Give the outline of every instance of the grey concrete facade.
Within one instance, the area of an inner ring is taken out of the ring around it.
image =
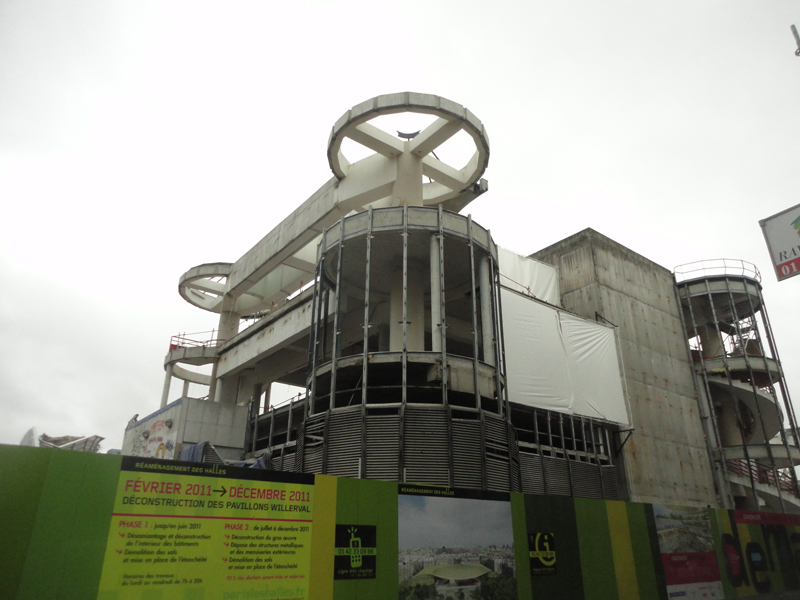
[[[562,304],[566,309],[588,318],[606,319],[617,326],[634,431],[622,449],[621,455],[627,499],[638,502],[703,506],[718,506],[708,445],[705,439],[689,353],[683,332],[672,272],[591,229],[587,229],[533,254],[531,258],[554,265],[559,271]],[[628,434],[622,432],[617,442],[621,444]]]

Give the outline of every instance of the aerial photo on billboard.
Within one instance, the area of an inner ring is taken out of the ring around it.
[[[401,494],[398,499],[399,519],[399,600],[414,600],[418,598],[441,598],[445,600],[517,600],[511,509],[510,502],[478,499],[429,497]]]

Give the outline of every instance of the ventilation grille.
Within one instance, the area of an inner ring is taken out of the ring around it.
[[[572,472],[574,496],[578,497],[604,499],[600,468],[597,464],[575,461],[570,462]]]
[[[332,411],[329,416],[328,439],[327,474],[358,478],[360,474],[362,427],[362,409],[359,405],[353,409]]]
[[[404,474],[403,481],[417,483],[425,483],[443,485],[449,485],[448,435],[448,414],[443,410],[427,410],[423,408],[406,406],[404,417]]]
[[[520,456],[518,442],[517,429],[507,422],[507,429],[509,453],[512,466],[512,486],[511,491],[516,492],[521,492],[520,482],[521,480],[520,461]]]
[[[399,478],[400,424],[399,415],[366,416],[366,434],[367,454],[366,477],[372,479],[392,480],[396,482]]]
[[[544,477],[542,466],[542,457],[537,453],[522,452],[519,454],[522,479],[522,492],[527,493],[545,495]]]
[[[617,473],[616,466],[612,465],[605,465],[601,467],[602,480],[602,484],[605,499],[614,500],[619,500],[620,498],[617,482]]]
[[[312,473],[322,473],[323,457],[323,442],[326,413],[321,413],[310,417],[304,424],[303,430],[302,455],[303,456],[302,467],[305,472]],[[301,467],[301,461],[297,461],[297,468]]]
[[[546,482],[547,495],[558,495],[571,496],[571,489],[569,475],[569,467],[566,460],[552,457],[543,457]]]
[[[453,444],[454,486],[466,488],[482,488],[481,474],[480,422],[476,421],[454,420],[452,426]]]

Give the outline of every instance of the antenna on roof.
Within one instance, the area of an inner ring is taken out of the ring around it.
[[[790,27],[798,47],[795,53],[796,56],[800,56],[800,34],[798,34],[798,30],[793,23]]]

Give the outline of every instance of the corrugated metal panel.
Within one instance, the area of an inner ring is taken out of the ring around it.
[[[507,423],[507,430],[509,449],[509,455],[512,466],[512,474],[511,491],[516,492],[521,492],[521,477],[520,456],[517,431],[515,427],[509,423]]]
[[[507,451],[508,445],[508,435],[506,421],[499,417],[488,413],[484,413],[485,433],[487,443]]]
[[[325,413],[311,416],[304,424],[303,447],[303,470],[308,473],[322,473],[323,457],[323,444],[322,439],[324,435]],[[296,465],[299,467],[299,460]]]
[[[547,495],[556,495],[571,496],[571,487],[569,473],[569,468],[566,460],[564,459],[549,457],[543,457],[546,481]]]
[[[602,483],[605,499],[614,500],[619,500],[620,498],[617,481],[617,475],[616,466],[612,465],[606,465],[601,467]]]
[[[537,453],[519,452],[520,463],[522,492],[527,493],[545,495],[545,490],[542,457]]]
[[[297,454],[294,452],[290,452],[292,453],[285,454],[283,461],[283,471],[291,472],[295,471],[295,467],[296,461]]]
[[[362,420],[361,406],[352,409],[331,411],[329,418],[327,457],[327,474],[352,477],[358,478],[361,458]]]
[[[293,463],[295,472],[300,472],[302,463],[301,457],[303,457],[305,441],[305,424],[301,423],[297,428],[297,433],[296,452],[297,458]]]
[[[459,487],[480,489],[482,485],[481,476],[480,422],[454,419],[452,424],[453,448],[454,486]]]
[[[572,473],[573,489],[574,496],[578,497],[603,499],[603,487],[601,479],[601,474],[598,465],[590,463],[577,461],[572,461],[570,464]]]
[[[486,471],[487,489],[497,491],[509,491],[509,466],[508,461],[501,458],[486,455]]]
[[[426,483],[442,485],[449,485],[449,451],[447,435],[448,423],[448,416],[441,406],[430,409],[407,406],[405,410],[404,425],[404,481],[418,483]]]
[[[367,454],[366,477],[372,479],[395,480],[399,480],[400,422],[399,415],[385,415],[373,416],[367,415],[366,420],[366,434]]]

